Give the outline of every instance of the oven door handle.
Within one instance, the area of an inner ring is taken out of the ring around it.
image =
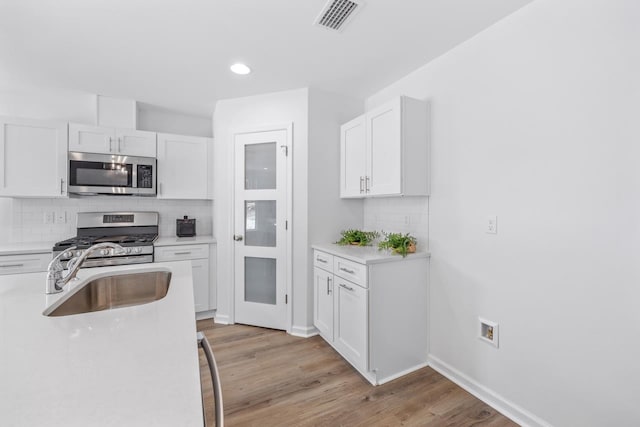
[[[209,367],[213,383],[213,387],[215,406],[215,427],[224,427],[224,417],[223,406],[222,391],[219,373],[215,359],[210,345],[204,333],[198,331],[197,336],[198,344],[203,350],[207,360]],[[204,398],[203,400],[203,417],[204,415]],[[205,425],[206,423],[206,416],[205,418]]]

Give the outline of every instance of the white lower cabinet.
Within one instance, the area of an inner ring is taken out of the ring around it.
[[[197,245],[187,245],[163,246],[155,248],[155,261],[160,262],[166,262],[186,260],[190,260],[192,267],[194,302],[195,313],[208,311],[214,308],[211,304],[210,292],[212,292],[210,284],[209,244],[199,244]]]
[[[0,275],[15,274],[35,272],[45,272],[49,263],[52,259],[52,252],[47,252],[45,253],[20,254],[16,255],[0,255]]]
[[[334,328],[334,347],[359,370],[368,370],[367,334],[368,328],[368,291],[360,286],[339,277],[335,277],[335,296],[334,301],[335,305]]]
[[[316,249],[314,253],[314,325],[325,340],[374,385],[382,384],[425,366],[427,362],[427,310],[428,254],[411,255],[405,258],[395,255],[386,255],[363,256],[360,262],[340,256],[352,249],[337,249],[334,254]],[[353,253],[366,253],[360,248],[354,248]]]
[[[333,296],[333,274],[319,268],[314,268],[315,279],[314,288],[314,324],[321,334],[329,340],[333,340],[334,309]]]

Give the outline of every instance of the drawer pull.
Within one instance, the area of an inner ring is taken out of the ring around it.
[[[320,262],[325,263],[325,264],[329,262],[328,261],[323,259],[318,256],[317,256],[316,260]]]
[[[15,268],[24,267],[24,264],[7,264],[3,265],[0,265],[0,268]]]
[[[354,288],[348,286],[344,284],[340,283],[340,287],[342,287],[350,291],[354,291]]]
[[[189,251],[185,252],[177,252],[173,254],[175,255],[189,255],[192,253]]]
[[[355,274],[355,271],[342,267],[338,268],[342,271],[343,271],[350,274]]]

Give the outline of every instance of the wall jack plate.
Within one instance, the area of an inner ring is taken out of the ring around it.
[[[499,324],[479,317],[479,339],[496,347],[497,349],[499,346]]]

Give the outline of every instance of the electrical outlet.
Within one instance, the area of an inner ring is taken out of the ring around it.
[[[55,213],[50,211],[45,211],[43,217],[43,222],[45,225],[54,224],[55,220]]]
[[[492,345],[498,348],[499,338],[499,326],[497,323],[478,317],[479,325],[479,339]]]
[[[493,215],[489,215],[487,218],[486,233],[491,234],[497,234],[497,216]]]
[[[56,217],[55,222],[59,224],[66,224],[67,222],[67,215],[66,211],[59,211],[56,213]]]

